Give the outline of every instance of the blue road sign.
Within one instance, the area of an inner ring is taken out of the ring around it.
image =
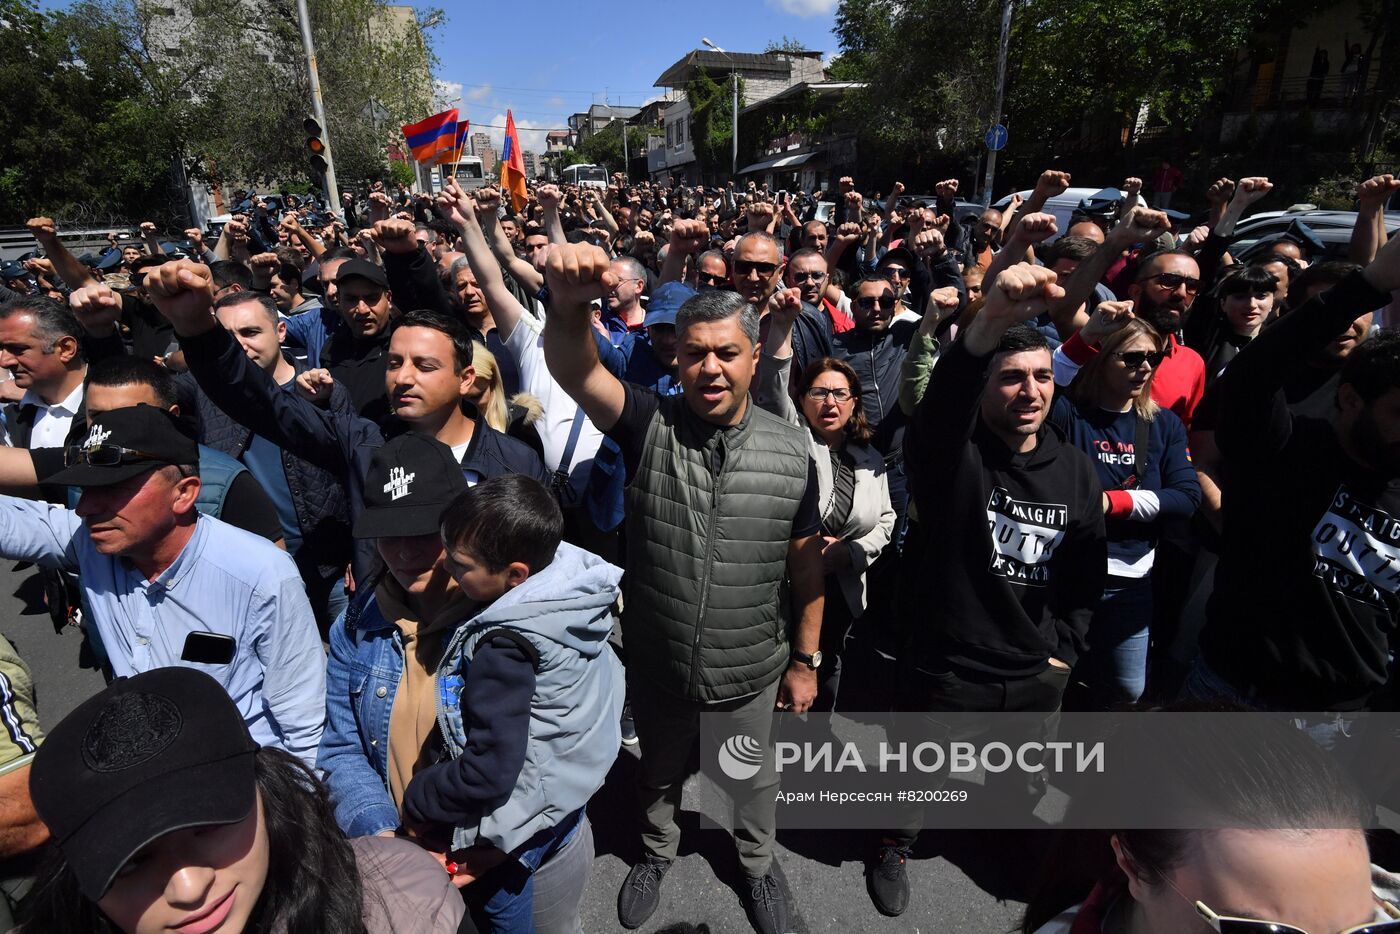
[[[985,144],[988,149],[994,151],[999,151],[1005,148],[1009,135],[1007,128],[1001,124],[997,124],[988,131],[985,137]]]

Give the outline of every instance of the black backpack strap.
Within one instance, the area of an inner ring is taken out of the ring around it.
[[[1123,490],[1132,490],[1141,487],[1143,474],[1150,454],[1150,422],[1134,409],[1135,420],[1134,439],[1134,467],[1133,474],[1119,487]]]

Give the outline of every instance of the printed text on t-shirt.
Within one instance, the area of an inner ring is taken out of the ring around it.
[[[1030,586],[1046,586],[1049,582],[1049,564],[1055,549],[1063,538],[1067,522],[1068,509],[1065,504],[1042,503],[1016,500],[1002,487],[995,487],[990,496],[987,509],[993,552],[989,570],[994,575]]]
[[[1376,606],[1383,606],[1386,595],[1394,596],[1400,589],[1400,523],[1383,511],[1356,500],[1344,485],[1339,487],[1327,511],[1313,530],[1314,573],[1342,596]]]

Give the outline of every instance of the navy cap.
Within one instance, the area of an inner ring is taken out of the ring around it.
[[[679,282],[667,282],[655,289],[650,298],[644,320],[644,327],[650,327],[656,325],[675,325],[678,310],[689,299],[698,294],[696,290]]]
[[[0,277],[7,279],[14,279],[26,277],[29,272],[20,262],[10,261],[0,265]]]
[[[383,288],[388,288],[388,281],[383,268],[374,263],[359,258],[347,260],[342,264],[337,272],[336,281],[338,285],[352,278],[363,278]]]

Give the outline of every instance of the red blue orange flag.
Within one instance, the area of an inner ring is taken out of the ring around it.
[[[458,110],[456,108],[431,116],[415,124],[405,125],[401,128],[415,161],[433,163],[443,153],[451,153],[457,140]]]
[[[528,201],[524,163],[517,132],[512,113],[508,109],[505,135],[501,157],[501,171],[500,178],[502,189],[510,192],[515,212],[521,212]]]
[[[468,137],[470,124],[468,120],[462,120],[458,122],[454,142],[451,149],[438,156],[435,163],[440,165],[447,164],[455,165],[461,160]]]

